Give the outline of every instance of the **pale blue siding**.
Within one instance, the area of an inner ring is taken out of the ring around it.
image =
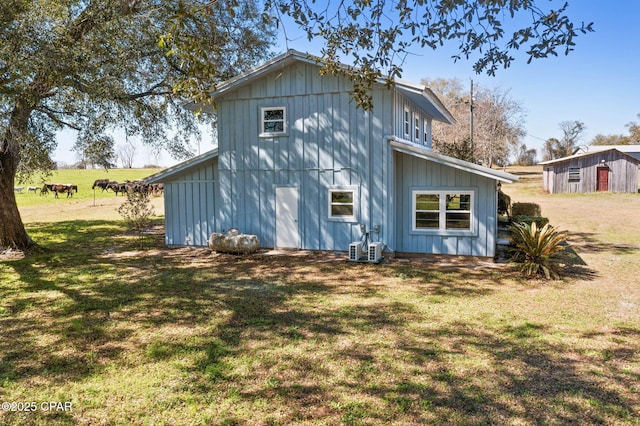
[[[241,232],[258,235],[261,247],[274,247],[276,240],[276,187],[297,187],[299,195],[297,230],[301,249],[346,251],[350,243],[362,239],[361,224],[369,230],[379,226],[380,232],[371,234],[372,241],[382,241],[390,251],[485,256],[494,256],[497,221],[495,179],[475,165],[462,164],[446,157],[436,156],[430,151],[432,118],[451,122],[450,116],[439,111],[420,90],[405,85],[401,90],[389,90],[380,85],[372,91],[374,111],[358,110],[350,97],[352,83],[341,77],[319,75],[317,66],[302,59],[267,68],[253,76],[239,77],[228,90],[222,90],[215,95],[218,120],[218,148],[209,155],[156,178],[165,182],[166,243],[175,246],[206,246],[210,233],[237,227]],[[412,189],[461,188],[475,190],[473,235],[441,235],[412,232]],[[355,191],[355,218],[333,219],[329,217],[329,188],[342,188]],[[263,107],[286,107],[286,135],[260,137],[260,114]],[[404,133],[404,110],[409,110],[409,136]],[[415,132],[415,118],[420,126],[417,138]]]
[[[402,153],[394,153],[397,176],[395,188],[396,208],[396,252],[422,252],[438,254],[484,256],[492,257],[495,253],[495,237],[497,229],[497,208],[496,181],[491,179]],[[448,235],[430,235],[418,232],[412,232],[412,189],[445,189],[447,188],[468,189],[475,191],[473,235],[452,236]]]
[[[356,108],[349,96],[350,84],[346,79],[319,76],[315,66],[304,63],[298,63],[259,79],[217,100],[218,112],[220,183],[220,228],[237,227],[243,232],[257,234],[263,247],[273,247],[275,243],[275,186],[294,186],[300,188],[299,227],[301,249],[346,250],[350,242],[361,239],[360,224],[366,224],[368,228],[383,223],[385,193],[382,189],[387,151],[384,136],[390,134],[392,128],[391,109],[382,107],[372,112],[364,112]],[[329,190],[333,187],[357,187],[357,215],[353,221],[336,221],[329,218]],[[286,107],[288,133],[284,136],[259,137],[261,107]],[[375,90],[374,96],[379,105],[391,105],[392,92],[385,89]],[[371,187],[380,188],[372,193]]]
[[[165,217],[165,235],[167,246],[206,246],[211,233],[217,231],[216,222],[216,215],[218,204],[216,200],[219,195],[217,187],[217,160],[213,159],[209,164],[202,164],[195,168],[173,177],[164,183]]]

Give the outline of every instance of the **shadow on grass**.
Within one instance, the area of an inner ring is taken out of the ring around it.
[[[122,371],[134,365],[162,363],[182,370],[185,376],[177,386],[178,393],[205,407],[213,394],[234,408],[221,409],[211,423],[250,423],[265,420],[274,409],[283,414],[280,423],[313,422],[357,424],[420,423],[616,423],[629,421],[640,402],[625,394],[640,378],[615,359],[630,360],[639,340],[638,328],[619,328],[619,343],[593,362],[580,361],[571,348],[543,339],[555,331],[542,322],[525,322],[507,325],[483,325],[464,319],[448,324],[429,313],[428,306],[490,295],[506,283],[504,270],[391,265],[382,266],[314,263],[308,258],[215,256],[205,250],[168,250],[157,245],[141,251],[121,236],[122,228],[109,222],[39,224],[42,250],[25,259],[0,263],[0,273],[12,278],[0,286],[0,354],[0,382],[25,394],[35,391],[31,383],[47,383],[60,389],[111,368]],[[585,364],[602,370],[598,376],[585,373]],[[139,412],[131,411],[129,419],[135,423]],[[395,298],[394,291],[406,297]]]
[[[601,241],[597,238],[597,234],[584,232],[582,233],[571,233],[572,239],[576,241],[572,244],[575,244],[581,252],[592,253],[601,253],[605,252],[617,255],[640,254],[640,246],[629,244],[619,244]]]

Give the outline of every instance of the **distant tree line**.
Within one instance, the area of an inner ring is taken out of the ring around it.
[[[563,121],[558,125],[563,135],[559,138],[550,138],[546,140],[543,149],[543,161],[551,160],[561,158],[572,155],[580,145],[586,128],[584,123],[580,121]],[[628,135],[608,135],[598,134],[591,140],[590,145],[633,145],[640,144],[640,124],[633,121],[626,124],[628,131]],[[640,113],[637,117],[640,118]]]

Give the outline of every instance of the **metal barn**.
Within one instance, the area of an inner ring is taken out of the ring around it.
[[[258,236],[261,247],[347,251],[352,243],[366,238],[389,252],[412,252],[493,257],[495,250],[497,230],[497,182],[514,183],[516,176],[435,153],[431,149],[431,128],[433,119],[450,124],[455,120],[429,88],[404,82],[387,89],[382,81],[372,89],[374,108],[370,112],[357,108],[349,96],[353,85],[341,76],[320,76],[316,59],[300,52],[290,51],[253,70],[219,85],[212,95],[217,107],[218,133],[217,149],[147,178],[147,182],[164,182],[166,241],[169,246],[206,246],[209,234],[234,228]]]
[[[587,152],[540,163],[543,167],[543,184],[544,190],[550,193],[581,193],[604,192],[633,193],[638,192],[638,168],[640,164],[640,160],[615,148],[600,151]]]

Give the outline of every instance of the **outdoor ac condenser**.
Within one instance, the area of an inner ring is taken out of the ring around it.
[[[354,242],[349,245],[349,261],[358,261],[360,257],[360,255],[362,251],[362,243],[360,242]]]
[[[368,244],[368,254],[367,258],[368,262],[378,262],[381,260],[382,256],[382,243],[380,242],[373,242]]]

